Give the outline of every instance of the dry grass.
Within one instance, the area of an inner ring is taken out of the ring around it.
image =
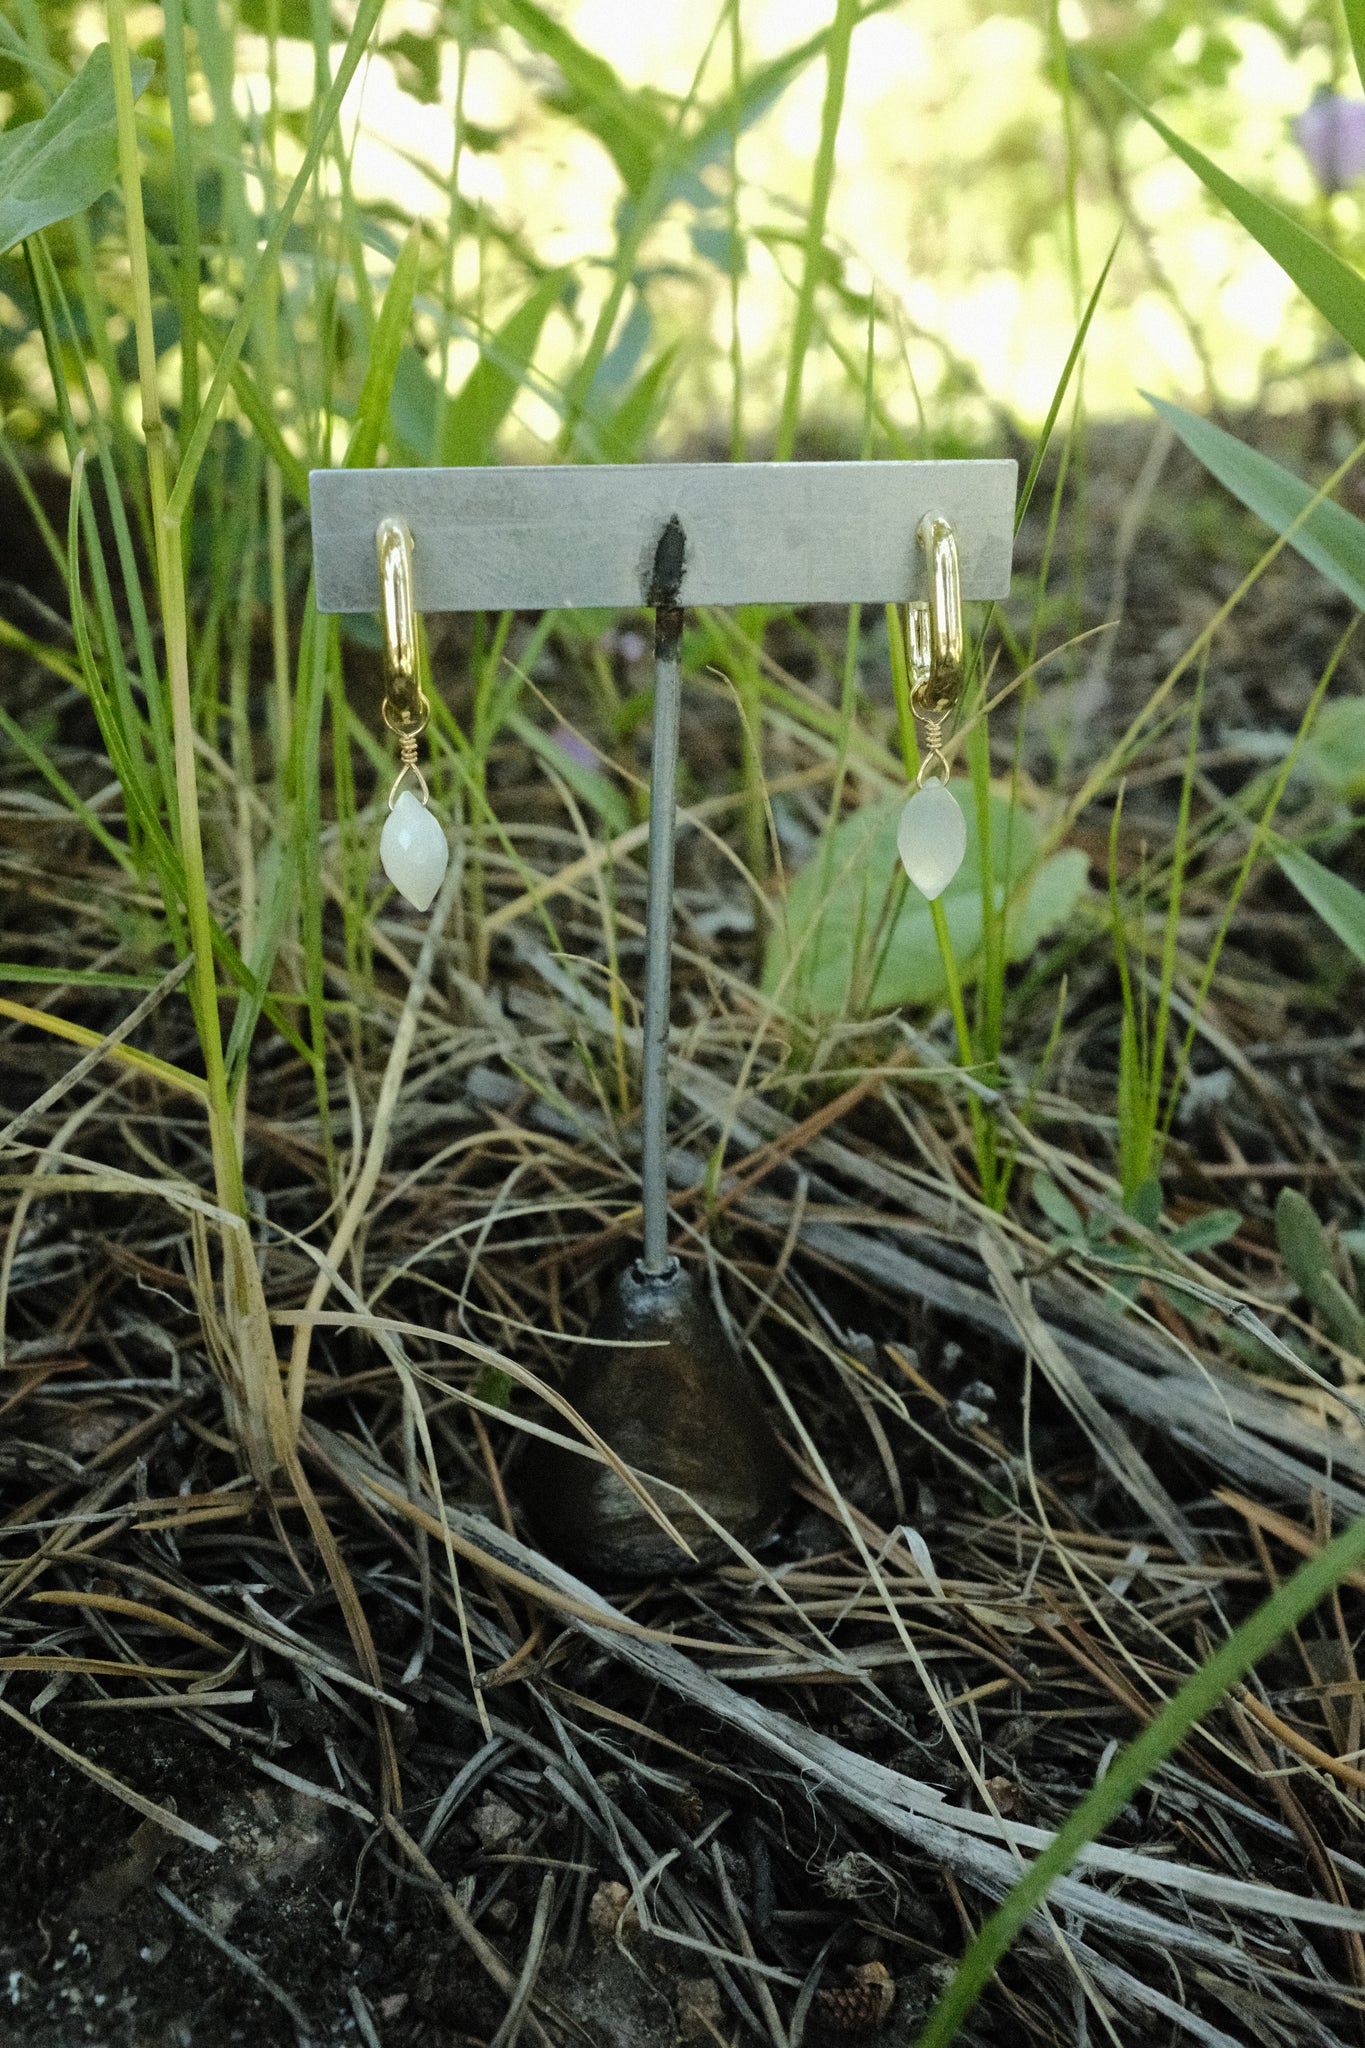
[[[510,745],[494,764],[507,844],[485,849],[490,979],[481,987],[459,868],[429,924],[384,911],[371,924],[372,980],[330,944],[326,993],[336,1012],[329,1131],[307,1067],[268,1033],[254,1058],[245,1140],[258,1250],[311,1488],[337,1548],[331,1571],[291,1487],[262,1498],[224,1436],[201,1108],[143,1062],[84,1061],[15,1020],[5,1028],[5,1101],[32,1112],[5,1132],[3,1712],[36,1745],[176,1836],[171,1885],[151,1894],[261,2000],[257,2038],[338,2038],[342,2019],[389,2048],[456,2037],[552,2042],[609,2037],[772,2042],[877,2036],[907,2043],[989,1900],[1226,1629],[1365,1497],[1357,1363],[1315,1338],[1313,1377],[1268,1218],[1284,1183],[1354,1221],[1361,1080],[1353,982],[1272,883],[1248,892],[1198,1048],[1202,1086],[1167,1161],[1167,1211],[1179,1220],[1233,1200],[1245,1219],[1230,1241],[1193,1261],[1119,1214],[1111,1185],[1114,982],[1100,927],[1073,951],[1057,1056],[1029,1102],[1056,1001],[1056,965],[1016,1019],[1015,1053],[987,1106],[1020,1159],[1008,1214],[975,1201],[967,1090],[938,1023],[908,1016],[804,1038],[751,986],[746,890],[723,838],[736,814],[714,795],[692,807],[683,845],[671,1165],[676,1239],[767,1386],[792,1467],[794,1512],[762,1554],[607,1600],[538,1554],[520,1522],[516,1464],[524,1432],[566,1429],[552,1390],[638,1226],[631,999],[641,946],[640,830],[603,842]],[[1356,1660],[1360,1588],[1352,1585],[1181,1753],[1062,1885],[972,2025],[980,2042],[1349,2042],[1365,2017],[1365,1689]],[[311,1965],[222,1933],[207,1907],[221,1834],[216,1771],[156,1799],[97,1760],[92,1730],[164,1719],[336,1825],[328,1882],[384,1895],[392,1921],[448,1946],[464,2004],[445,2020],[420,1990],[387,2018],[339,1947]],[[6,799],[7,957],[143,975],[136,888],[87,856],[41,797]],[[1194,961],[1241,843],[1224,802],[1241,758],[1224,716],[1200,770],[1200,855],[1181,939]],[[1213,658],[1209,687],[1253,720],[1276,676],[1247,666],[1298,568],[1287,564]],[[767,765],[789,821],[817,815],[830,758],[808,734],[776,726]],[[141,1051],[193,1065],[184,999],[160,983],[137,1033]],[[1121,726],[1159,631],[1142,617],[1102,678],[1106,718]],[[24,995],[111,1035],[135,996],[55,987]],[[1029,1194],[1043,1173],[1093,1221],[1090,1247],[1061,1244]],[[357,1594],[371,1669],[332,1590],[338,1567]],[[65,772],[99,787],[72,711]],[[1177,625],[1212,600],[1192,583],[1167,592]],[[1159,750],[1145,794],[1154,833],[1169,791]],[[713,736],[692,730],[697,782],[714,781]],[[219,857],[216,908],[231,919],[231,864]],[[1142,1287],[1128,1312],[1112,1288],[1136,1270]]]

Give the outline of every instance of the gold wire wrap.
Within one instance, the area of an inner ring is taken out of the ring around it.
[[[412,535],[403,520],[385,517],[375,531],[381,591],[387,690],[381,709],[385,724],[399,739],[400,768],[387,801],[391,810],[403,784],[410,775],[416,781],[423,806],[429,802],[429,789],[418,762],[416,741],[428,724],[430,704],[418,681],[417,619],[412,576]]]
[[[429,803],[429,789],[418,761],[417,744],[418,732],[401,734],[399,744],[400,768],[389,793],[388,807],[391,811],[403,784],[410,775],[418,786],[419,801],[425,806]]]
[[[943,744],[945,737],[945,722],[941,719],[926,719],[926,744],[916,777],[915,787],[920,790],[931,780],[946,783],[950,777],[949,765],[943,752]]]
[[[912,714],[924,724],[926,746],[916,779],[916,788],[923,788],[929,779],[947,782],[950,768],[943,751],[947,731],[957,709],[963,686],[963,637],[960,570],[955,533],[950,523],[940,515],[926,514],[916,533],[926,558],[929,599],[909,603],[905,609],[905,634]]]

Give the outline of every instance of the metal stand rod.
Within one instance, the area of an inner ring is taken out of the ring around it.
[[[666,1155],[677,762],[679,738],[681,609],[660,606],[655,619],[655,674],[643,1028],[642,1124],[643,1270],[660,1275],[670,1264]]]

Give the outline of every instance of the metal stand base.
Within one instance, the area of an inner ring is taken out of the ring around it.
[[[693,1548],[699,1565],[718,1562],[728,1549],[682,1495],[690,1495],[735,1536],[749,1543],[773,1527],[788,1499],[785,1462],[746,1369],[733,1351],[713,1309],[670,1251],[666,1155],[675,827],[680,698],[681,593],[687,538],[674,516],[658,538],[648,595],[655,608],[656,693],[654,706],[642,1072],[642,1257],[615,1281],[592,1335],[621,1346],[609,1351],[587,1347],[571,1368],[562,1391],[582,1416],[626,1463],[662,1482],[659,1503]],[[546,1547],[587,1575],[642,1578],[686,1568],[687,1558],[619,1477],[605,1465],[533,1441],[523,1465],[522,1497]]]
[[[786,1462],[744,1365],[733,1350],[710,1303],[675,1258],[653,1275],[639,1261],[617,1277],[592,1334],[619,1347],[578,1351],[562,1390],[579,1413],[629,1466],[664,1483],[649,1490],[695,1551],[697,1567],[725,1561],[729,1550],[682,1496],[690,1495],[735,1536],[750,1546],[773,1529],[789,1499]],[[545,1549],[591,1579],[637,1579],[694,1568],[619,1477],[606,1465],[533,1439],[521,1466],[520,1494],[528,1515]]]

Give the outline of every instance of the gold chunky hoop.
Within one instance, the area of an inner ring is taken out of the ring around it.
[[[386,692],[382,709],[384,722],[399,740],[400,769],[388,797],[390,811],[407,777],[414,779],[423,805],[429,802],[429,789],[418,762],[417,741],[428,722],[430,705],[418,681],[417,624],[412,568],[412,536],[404,521],[387,517],[380,522],[376,534],[384,633]]]
[[[950,522],[941,515],[927,514],[918,526],[917,539],[925,554],[928,598],[906,605],[905,622],[907,659],[911,683],[910,702],[912,713],[925,725],[926,747],[917,776],[917,788],[923,788],[928,780],[947,782],[950,770],[942,749],[946,733],[958,706],[963,686],[963,634],[960,565],[955,532]]]

